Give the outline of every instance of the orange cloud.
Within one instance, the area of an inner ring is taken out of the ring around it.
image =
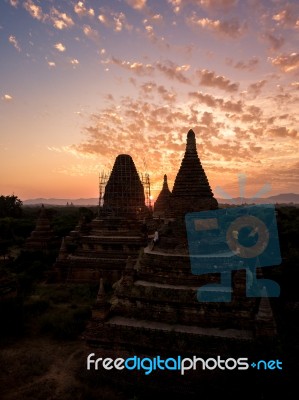
[[[12,101],[13,97],[12,96],[8,94],[4,94],[4,96],[2,98],[3,101],[8,101],[6,102]]]
[[[57,43],[53,46],[60,52],[64,52],[66,49],[66,47],[61,43]]]
[[[124,29],[130,31],[134,28],[128,22],[125,14],[122,12],[117,13],[108,11],[104,11],[102,10],[100,15],[98,16],[98,20],[103,24],[108,27],[112,27],[115,32],[120,32]]]
[[[185,76],[184,72],[189,70],[190,66],[188,65],[183,65],[181,66],[177,65],[171,61],[166,61],[166,63],[157,62],[156,64],[156,68],[170,79],[175,80],[176,80],[182,83],[189,84],[191,83],[190,79]]]
[[[83,33],[90,39],[97,41],[99,38],[99,32],[94,29],[92,29],[90,25],[84,25],[82,29],[83,29]]]
[[[283,126],[284,127],[274,127],[270,129],[269,128],[269,133],[274,136],[277,137],[290,137],[294,138],[297,136],[298,132],[297,130],[293,129],[289,129]]]
[[[234,62],[232,59],[228,58],[226,60],[226,64],[236,69],[243,70],[251,71],[255,69],[259,63],[259,59],[257,57],[253,57],[246,61],[240,61]]]
[[[140,76],[146,76],[151,75],[154,70],[154,67],[150,64],[145,64],[138,62],[136,62],[122,61],[116,58],[112,57],[112,59],[108,62],[117,65],[123,68],[131,71],[135,73]]]
[[[17,40],[15,36],[11,35],[8,40],[9,40],[9,44],[10,43],[14,46],[16,50],[20,52],[21,50],[21,49]]]
[[[79,2],[75,4],[74,9],[75,13],[80,16],[80,17],[85,16],[93,17],[95,14],[94,10],[91,8],[87,9],[83,1],[79,1]]]
[[[231,38],[237,38],[243,35],[246,28],[246,24],[241,25],[237,19],[233,19],[229,21],[214,20],[207,18],[200,18],[193,12],[191,16],[187,19],[187,23],[192,26],[197,27],[208,30],[214,33],[220,35],[218,34],[224,35]]]
[[[275,58],[269,58],[269,59],[272,63],[274,65],[280,68],[281,71],[286,72],[291,72],[297,70],[299,67],[299,53],[292,53],[288,55],[281,55]]]
[[[148,0],[126,0],[127,3],[133,8],[137,10],[141,10],[141,9],[145,8],[146,4],[146,1]]]
[[[270,45],[270,50],[277,50],[281,48],[284,44],[285,43],[285,39],[280,35],[279,37],[274,36],[272,33],[268,32],[267,32],[262,35],[262,38],[266,40]]]
[[[53,7],[51,10],[51,19],[52,17],[53,26],[57,29],[61,30],[67,28],[68,28],[74,25],[72,18],[65,13],[62,13]]]
[[[229,92],[234,92],[238,91],[239,87],[239,83],[233,83],[228,79],[223,76],[217,75],[216,75],[214,71],[205,70],[205,69],[203,70],[197,71],[197,73],[200,77],[200,85],[205,86],[212,87],[216,87],[222,90]]]
[[[34,3],[33,0],[26,0],[23,4],[24,8],[28,11],[31,16],[36,19],[41,20],[45,19],[46,17],[43,13],[42,8]]]

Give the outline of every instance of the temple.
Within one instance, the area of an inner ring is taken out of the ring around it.
[[[97,283],[102,277],[107,282],[111,284],[120,278],[128,257],[137,260],[140,250],[147,243],[146,231],[143,221],[148,212],[145,202],[144,189],[131,156],[123,154],[117,157],[105,188],[104,198],[104,204],[100,204],[98,216],[88,224],[82,218],[75,229],[63,240],[59,254],[53,269],[52,279],[56,281],[74,283]]]
[[[179,170],[176,177],[171,196],[171,207],[173,212],[176,217],[183,216],[188,212],[196,211],[211,210],[219,207],[217,201],[214,197],[204,170],[199,159],[197,152],[195,135],[192,129],[188,131],[186,150]]]
[[[203,357],[215,357],[215,355],[240,356],[246,347],[248,353],[256,347],[255,338],[275,336],[275,328],[273,324],[270,303],[256,298],[248,298],[245,294],[245,271],[234,271],[232,287],[222,289],[232,291],[232,300],[228,302],[199,302],[196,295],[199,288],[208,283],[219,283],[219,274],[194,275],[191,270],[189,251],[185,225],[183,218],[186,212],[215,209],[218,205],[198,157],[194,132],[190,130],[187,136],[187,146],[170,198],[171,206],[176,212],[175,218],[167,219],[159,229],[160,241],[154,246],[150,244],[142,250],[137,261],[128,259],[121,278],[114,286],[114,295],[110,300],[102,294],[100,298],[102,312],[95,308],[90,323],[85,332],[85,338],[89,346],[99,350],[101,357],[106,350],[109,354],[144,355],[190,355],[199,354]],[[167,382],[164,374],[163,383]],[[211,256],[210,263],[215,262]]]
[[[25,246],[25,251],[32,252],[40,252],[47,253],[52,250],[59,248],[58,238],[54,236],[54,233],[50,225],[50,221],[46,214],[46,210],[43,204],[42,206],[36,223],[36,226],[34,230],[26,241]]]
[[[167,176],[165,173],[162,189],[157,198],[154,205],[154,216],[159,217],[165,217],[170,216],[171,212],[170,202],[171,194],[170,190],[169,189],[167,180]]]
[[[133,160],[130,155],[122,154],[117,156],[110,176],[105,189],[104,198],[103,196],[104,202],[102,212],[105,216],[105,213],[130,219],[141,219],[146,212],[144,189]]]

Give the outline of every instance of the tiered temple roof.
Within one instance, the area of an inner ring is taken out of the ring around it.
[[[185,213],[195,211],[209,210],[218,208],[218,202],[214,197],[204,170],[202,166],[197,152],[195,134],[192,129],[188,131],[186,150],[174,183],[171,198],[171,207],[173,212],[176,217],[180,216],[184,216]]]
[[[109,180],[105,188],[104,203],[98,216],[88,224],[81,220],[78,226],[64,240],[58,257],[54,266],[55,274],[60,281],[78,283],[88,282],[93,283],[98,282],[100,278],[104,278],[106,282],[113,283],[120,278],[128,257],[136,261],[142,246],[146,244],[146,236],[141,219],[146,212],[144,189],[131,156],[122,154],[116,158]]]
[[[117,156],[110,176],[105,189],[103,210],[110,212],[114,215],[130,217],[139,217],[145,210],[145,198],[143,185],[137,172],[135,165],[131,156],[126,154],[122,154]]]

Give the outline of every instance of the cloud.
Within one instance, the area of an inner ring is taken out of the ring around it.
[[[169,91],[162,85],[158,85],[154,82],[145,82],[147,83],[143,83],[140,87],[140,91],[142,95],[142,97],[150,95],[155,93],[159,95],[164,101],[169,102],[173,102],[176,100],[177,94],[174,90]]]
[[[189,4],[192,4],[196,6],[200,7],[209,11],[227,11],[233,8],[238,2],[238,0],[168,0],[168,2],[173,8],[173,10],[176,14],[180,12],[182,7]]]
[[[79,61],[76,59],[71,59],[70,62],[73,66],[79,65]]]
[[[232,59],[228,58],[226,60],[227,65],[231,66],[236,69],[241,70],[253,71],[257,66],[259,64],[259,60],[258,58],[254,56],[247,61],[240,61],[234,62]]]
[[[254,97],[258,96],[261,92],[262,89],[267,82],[267,80],[260,80],[260,81],[253,83],[248,86],[248,92],[252,94]]]
[[[167,0],[169,4],[173,7],[173,11],[176,13],[179,13],[181,8],[182,2],[182,0]]]
[[[157,92],[161,95],[162,99],[169,102],[173,102],[176,101],[177,94],[173,91],[168,91],[163,85],[159,85],[158,87],[157,85]]]
[[[272,16],[272,20],[276,22],[277,25],[286,28],[296,28],[298,21],[298,5],[295,5],[287,4],[285,8],[281,10],[276,14]]]
[[[19,1],[17,0],[10,0],[10,4],[14,7],[17,7],[19,3]]]
[[[62,43],[56,43],[54,46],[58,51],[63,52],[67,49],[66,48]]]
[[[98,19],[99,21],[107,26],[109,26],[108,18],[103,14],[100,14],[98,17]]]
[[[50,68],[52,68],[56,67],[56,63],[52,61],[48,61],[47,63]]]
[[[94,29],[92,29],[90,25],[84,25],[83,28],[82,27],[84,33],[89,39],[97,41],[99,38],[99,32]]]
[[[262,39],[263,37],[270,45],[270,50],[274,51],[279,49],[284,45],[285,41],[285,40],[281,35],[278,37],[274,36],[272,33],[268,32],[262,35]]]
[[[238,2],[238,0],[201,0],[199,1],[193,1],[194,3],[198,3],[203,7],[209,9],[218,9],[227,10],[233,8]]]
[[[187,23],[193,27],[197,27],[208,30],[215,34],[223,36],[224,35],[231,38],[238,38],[243,35],[246,28],[246,24],[241,25],[237,19],[233,19],[229,21],[214,20],[207,18],[200,18],[193,12],[191,16],[187,18]]]
[[[12,101],[13,97],[12,96],[8,94],[4,94],[4,97],[3,95],[2,100],[7,102]]]
[[[292,53],[288,55],[283,54],[275,58],[269,58],[273,65],[279,67],[281,71],[286,72],[291,72],[297,70],[299,67],[299,53]]]
[[[171,61],[166,61],[166,63],[157,62],[156,64],[156,68],[170,79],[175,80],[176,80],[181,83],[189,84],[191,83],[190,79],[185,76],[184,72],[188,71],[190,67],[190,65],[182,65],[180,66],[176,64]]]
[[[90,8],[89,9],[85,7],[84,1],[77,1],[79,2],[75,4],[74,9],[75,13],[81,17],[85,16],[94,17],[95,14],[94,9]]]
[[[128,24],[126,17],[124,13],[120,12],[120,13],[114,15],[113,20],[114,18],[114,31],[119,32],[121,32],[122,31],[124,27],[128,30],[132,30],[132,26]]]
[[[8,40],[10,44],[11,43],[14,46],[16,50],[20,52],[21,50],[21,49],[15,36],[11,35]]]
[[[170,48],[170,44],[166,41],[164,36],[160,37],[154,32],[154,30],[153,26],[148,24],[148,20],[146,19],[142,21],[145,25],[144,30],[145,28],[146,35],[149,40],[153,43],[165,48],[165,46],[168,50]]]
[[[163,16],[161,14],[157,13],[158,14],[154,14],[148,17],[149,20],[153,23],[161,23],[163,20]],[[145,23],[147,23],[147,20],[142,21]]]
[[[112,57],[112,58],[108,63],[114,64],[133,72],[137,75],[142,76],[148,76],[152,74],[154,70],[154,67],[150,64],[145,64],[138,62],[136,62],[122,61],[116,58]]]
[[[71,17],[64,13],[59,12],[56,8],[53,7],[51,10],[51,17],[53,24],[53,26],[57,29],[62,30],[68,28],[69,28],[74,25],[74,22]]]
[[[47,17],[43,14],[42,8],[34,3],[33,0],[26,0],[23,4],[24,7],[34,19],[43,20]]]
[[[229,92],[234,92],[238,91],[239,87],[239,83],[233,83],[228,79],[223,76],[217,75],[216,75],[214,71],[210,71],[203,69],[205,70],[200,70],[196,71],[196,74],[200,76],[200,85],[205,86],[212,87],[216,87],[222,90]]]
[[[268,131],[272,136],[277,137],[290,137],[294,138],[297,136],[298,132],[298,131],[294,129],[290,129],[285,127],[274,127],[268,130]]]
[[[129,4],[133,9],[137,10],[141,10],[145,8],[146,6],[146,4],[147,0],[126,0],[127,4]]]
[[[189,92],[189,97],[196,99],[199,103],[204,104],[209,107],[212,108],[218,108],[226,112],[232,112],[241,113],[243,110],[243,105],[241,101],[234,102],[230,101],[226,101],[221,98],[217,98],[209,94],[204,94],[201,92]]]
[[[98,20],[103,24],[108,27],[112,27],[115,32],[120,32],[124,29],[130,31],[134,28],[128,22],[126,16],[123,12],[116,13],[114,12],[102,11],[102,13],[98,16]]]

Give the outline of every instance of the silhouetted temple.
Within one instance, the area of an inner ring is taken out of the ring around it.
[[[56,279],[65,282],[85,282],[94,283],[103,277],[106,282],[113,283],[120,278],[128,257],[136,261],[140,250],[147,243],[142,221],[146,214],[147,210],[145,203],[144,189],[131,156],[122,154],[117,157],[105,189],[104,203],[100,209],[99,216],[89,223],[81,220],[76,228],[64,239],[57,259],[54,268]]]
[[[167,180],[167,176],[165,173],[164,178],[163,185],[162,189],[157,198],[154,205],[154,215],[157,216],[162,217],[171,215],[170,214],[170,203],[171,193],[168,186]]]
[[[36,226],[34,230],[26,241],[25,246],[25,251],[35,252],[39,251],[46,253],[50,251],[59,247],[59,243],[54,235],[52,228],[51,228],[49,219],[46,214],[46,210],[43,204],[42,206],[37,220]]]
[[[173,212],[176,217],[183,215],[188,212],[197,211],[210,210],[218,208],[217,200],[214,197],[204,170],[202,166],[197,153],[195,135],[193,131],[189,130],[187,137],[187,141],[186,150],[179,170],[176,177],[172,191],[171,200],[171,207]]]
[[[176,178],[171,198],[172,206],[177,213],[177,218],[170,220],[159,228],[160,240],[154,247],[150,245],[145,248],[136,261],[128,259],[122,278],[115,285],[115,293],[109,304],[103,293],[100,298],[102,312],[93,312],[92,319],[86,331],[85,337],[89,345],[99,349],[99,357],[106,350],[108,354],[143,355],[199,355],[206,358],[218,355],[230,357],[238,357],[243,353],[245,347],[249,353],[255,346],[255,338],[275,334],[275,325],[272,318],[270,303],[256,298],[245,297],[245,271],[236,271],[233,275],[233,287],[222,287],[223,291],[232,291],[232,302],[199,302],[197,298],[197,289],[208,283],[219,283],[219,274],[192,275],[185,225],[181,217],[187,212],[213,209],[217,208],[217,202],[214,198],[205,173],[198,158],[194,132],[188,131],[186,152]],[[222,257],[224,262],[230,262],[226,255],[218,255],[214,257]],[[166,374],[161,381],[165,384]],[[210,264],[215,261],[211,255]],[[201,373],[197,373],[196,380]]]
[[[122,154],[117,156],[110,176],[105,188],[103,209],[104,213],[107,212],[113,215],[136,219],[140,218],[145,212],[145,200],[144,189],[134,163],[130,155]]]

